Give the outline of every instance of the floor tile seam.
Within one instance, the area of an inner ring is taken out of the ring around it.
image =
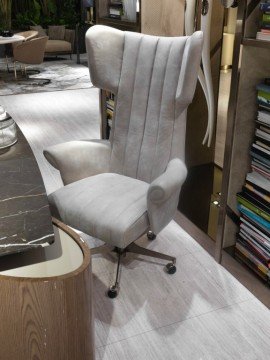
[[[106,348],[108,346],[116,344],[121,342],[127,340],[131,339],[137,336],[146,334],[150,332],[158,330],[174,325],[186,322],[192,319],[199,318],[203,316],[207,315],[211,313],[237,305],[254,300],[255,299],[245,299],[245,300],[238,302],[230,304],[225,305],[219,308],[214,309],[203,313],[198,315],[192,315],[185,319],[170,323],[163,326],[153,328],[145,331],[141,333],[138,333],[122,339],[120,340],[114,341],[107,344],[96,347],[96,349]]]
[[[213,274],[203,263],[196,259],[202,268],[206,271],[209,276],[220,289],[221,290],[223,290],[221,286],[218,281],[217,281],[215,276]],[[215,259],[213,258],[211,254],[210,254],[205,250],[203,249],[212,259],[215,263],[215,265],[217,265],[221,267],[223,272],[224,270],[226,274],[230,274],[233,278],[235,280],[242,286],[243,286],[237,278],[233,277],[233,275],[224,267],[220,264],[216,263]],[[203,252],[201,251],[197,251],[196,253]],[[249,293],[250,291],[244,287]]]

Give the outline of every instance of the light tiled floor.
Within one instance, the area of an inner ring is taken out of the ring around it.
[[[141,245],[160,251],[166,251],[177,255],[177,273],[171,276],[166,273],[162,265],[154,261],[147,261],[138,262],[138,257],[130,255],[124,260],[121,275],[121,289],[117,299],[112,300],[104,296],[108,286],[113,281],[116,263],[115,257],[110,255],[106,257],[94,256],[93,263],[95,294],[96,337],[97,359],[152,359],[238,359],[263,359],[270,350],[267,334],[270,330],[268,324],[270,320],[269,310],[263,305],[227,271],[221,266],[186,233],[173,221],[168,227],[161,232],[155,241],[149,242],[145,237],[140,240]],[[96,240],[85,237],[92,247]]]
[[[124,259],[121,275],[121,288],[118,298],[112,300],[105,296],[106,290],[113,280],[115,272],[116,260],[111,254],[104,257],[98,255],[93,257],[93,270],[97,360],[185,360],[226,359],[231,360],[268,359],[270,351],[270,314],[268,309],[263,305],[225,269],[216,263],[212,257],[175,222],[171,222],[159,235],[155,241],[149,242],[145,236],[138,241],[143,246],[177,255],[177,272],[173,275],[165,274],[161,261],[150,260],[139,261],[138,257],[129,255]],[[50,168],[42,158],[42,148],[58,142],[81,138],[97,137],[98,133],[98,107],[95,105],[98,95],[95,89],[52,93],[4,97],[0,98],[0,102],[6,105],[25,133],[38,159],[48,191],[52,191],[61,185],[58,173]],[[99,242],[84,236],[91,246]],[[80,111],[76,111],[76,106],[80,106]]]

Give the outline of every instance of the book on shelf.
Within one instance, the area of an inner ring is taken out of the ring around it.
[[[121,18],[123,14],[123,6],[122,1],[111,1],[109,5],[109,16],[110,18],[121,19]]]
[[[243,185],[242,192],[243,194],[247,194],[249,196],[253,198],[259,202],[263,202],[261,203],[265,205],[270,207],[270,200],[269,202],[270,197],[264,196],[263,195],[263,194],[258,191],[256,191],[253,187],[249,187],[247,183],[244,187]]]
[[[251,165],[251,167],[253,171],[258,173],[267,178],[270,179],[270,175],[268,169],[262,169],[262,167],[261,166],[257,166],[259,165],[261,164],[259,164],[257,165],[256,162],[253,162],[255,163]]]
[[[262,125],[258,127],[260,128],[259,129],[265,133],[270,135],[270,128],[266,125],[267,126],[263,125]]]
[[[265,281],[269,283],[269,279],[268,268],[262,264],[257,262],[255,256],[254,259],[251,253],[250,255],[247,249],[243,248],[240,251],[239,248],[240,243],[235,249],[235,258],[244,263]]]
[[[270,203],[270,196],[264,193],[261,188],[255,186],[250,184],[251,183],[246,182],[245,186],[243,188],[246,190],[244,191],[249,191],[253,193],[254,195],[258,196],[265,201],[266,201]]]
[[[267,221],[269,221],[270,223],[270,214],[268,209],[265,205],[258,201],[254,198],[245,193],[242,192],[237,194],[237,199],[238,203],[244,206],[253,212]]]
[[[265,247],[269,250],[270,250],[270,242],[269,238],[270,232],[267,228],[263,227],[259,224],[255,222],[251,219],[249,218],[245,215],[244,215],[240,217],[241,224],[245,225],[251,230],[249,231],[254,231],[255,237],[256,239],[256,234],[257,234],[259,238],[257,240],[262,243],[263,243]]]
[[[257,128],[255,131],[255,135],[259,138],[260,138],[270,141],[270,135],[267,130],[266,132],[265,129],[260,127],[261,128]]]
[[[270,33],[267,33],[261,30],[262,31],[258,31],[256,34],[256,38],[257,40],[270,41]],[[270,26],[269,24],[269,28],[267,27],[263,27],[262,29],[269,29],[270,31]]]
[[[240,231],[238,235],[238,242],[252,254],[264,265],[268,268],[270,268],[270,255],[269,251],[267,251],[254,240],[247,235],[247,237],[245,231]]]
[[[247,174],[246,179],[249,183],[256,185],[262,189],[270,193],[270,184],[269,180],[260,174],[254,171],[251,171],[253,172]]]
[[[264,123],[270,125],[270,112],[268,112],[264,110],[260,110],[258,111],[257,120],[259,120],[259,121]]]
[[[270,230],[270,222],[264,219],[258,215],[254,213],[254,212],[243,205],[242,204],[238,204],[237,209],[238,207],[239,212],[246,216],[250,219],[264,227]]]
[[[251,166],[255,166],[261,169],[267,171],[265,172],[269,172],[270,170],[270,166],[269,166],[266,164],[262,162],[256,158],[251,158]]]
[[[263,142],[262,140],[255,140],[255,144],[261,147],[262,147],[267,150],[270,150],[269,142],[265,142],[267,141]]]
[[[270,23],[270,14],[269,14],[266,12],[264,12],[262,18],[262,22],[265,23]]]
[[[262,15],[260,24],[260,28],[256,35],[256,39],[266,41],[270,41],[270,3],[266,1],[260,4],[260,10],[262,11]]]
[[[268,267],[263,264],[262,262],[240,243],[240,241],[237,241],[236,245],[236,249],[243,255],[253,263],[258,269],[262,271],[262,273],[266,275],[268,277],[270,276]]]
[[[254,251],[257,251],[261,253],[262,258],[266,261],[267,261],[267,266],[269,266],[270,264],[270,242],[269,235],[262,235],[262,233],[259,234],[256,227],[251,228],[248,223],[246,225],[243,221],[240,226],[240,231],[239,233],[242,237],[245,244],[245,240],[249,246],[256,248],[255,249]]]
[[[270,233],[270,229],[266,227],[263,223],[258,222],[255,218],[250,217],[250,216],[243,213],[241,213],[240,221],[248,223],[250,226],[254,226],[255,229],[260,233],[262,233],[269,237]]]
[[[258,96],[257,94],[258,103],[263,106],[270,109],[270,86],[263,83],[264,84],[260,84],[257,86]]]
[[[264,1],[266,2],[261,2],[259,6],[260,10],[264,12],[270,12],[270,2]]]
[[[270,159],[270,151],[259,145],[255,143],[253,143],[251,148],[256,152],[257,151],[260,155],[264,155],[267,159]]]
[[[253,159],[264,164],[264,165],[269,167],[270,165],[270,161],[262,156],[261,157],[258,153],[251,151],[250,152],[250,153],[252,157],[252,159]]]

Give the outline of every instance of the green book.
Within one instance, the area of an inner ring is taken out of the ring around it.
[[[263,14],[263,16],[262,21],[266,23],[269,22],[270,24],[270,15],[268,14]]]
[[[238,202],[255,213],[263,218],[268,221],[270,221],[270,215],[256,206],[239,195],[237,195],[237,198]]]
[[[263,98],[267,100],[270,100],[270,93],[265,91],[259,90],[258,93],[258,98]]]

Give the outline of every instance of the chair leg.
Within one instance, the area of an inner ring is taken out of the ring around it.
[[[6,62],[7,72],[10,73],[9,64],[8,56],[6,54]]]
[[[111,248],[106,244],[102,245],[97,247],[91,248],[91,255],[100,254],[105,254],[109,252],[112,252],[112,248]]]
[[[17,75],[16,62],[13,63],[14,69],[14,75],[16,81],[17,79]]]
[[[120,289],[119,284],[120,271],[121,263],[121,258],[124,253],[125,252],[117,248],[117,252],[116,250],[118,256],[117,269],[115,281],[114,285],[112,285],[109,289],[107,293],[108,297],[113,298],[117,297],[119,289]]]
[[[129,252],[147,256],[165,260],[172,261],[175,265],[176,261],[176,258],[165,254],[161,253],[145,248],[142,247],[134,243],[131,243],[126,249],[127,252]]]
[[[127,253],[128,252],[142,255],[160,259],[167,260],[171,262],[166,265],[166,271],[170,274],[174,274],[176,271],[176,265],[175,267],[176,262],[176,258],[172,256],[154,251],[149,249],[144,248],[134,243],[132,243],[125,249]]]

